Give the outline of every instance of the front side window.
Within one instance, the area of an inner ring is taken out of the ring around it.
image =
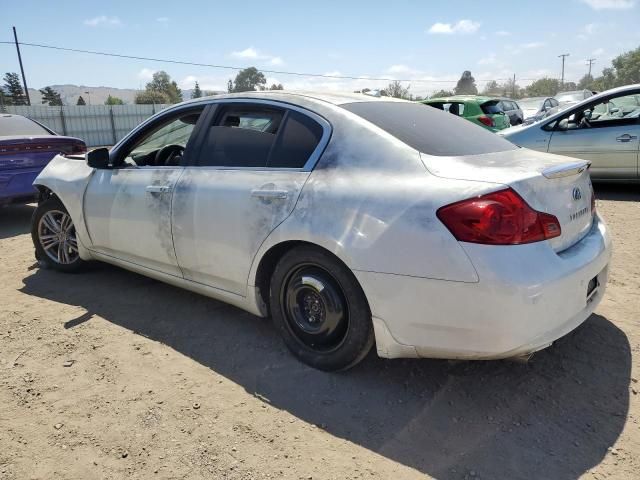
[[[638,118],[640,118],[640,106],[637,95],[626,95],[607,99],[595,104],[591,104],[578,110],[573,110],[570,115],[564,117],[569,121],[567,126],[568,130],[579,129],[598,128],[612,126],[632,125],[638,123]]]
[[[140,167],[149,166],[157,167],[162,166],[176,166],[180,164],[188,142],[194,130],[196,124],[202,112],[201,108],[173,116],[148,130],[134,144],[123,157],[122,166],[136,166]]]

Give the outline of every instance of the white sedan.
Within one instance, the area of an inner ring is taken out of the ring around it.
[[[418,103],[359,95],[250,92],[199,99],[174,106],[147,120],[109,151],[99,148],[82,157],[57,156],[34,182],[41,194],[31,230],[39,262],[61,271],[76,272],[91,260],[104,261],[227,302],[260,316],[271,316],[289,349],[303,362],[324,370],[346,369],[360,361],[375,343],[380,357],[412,357],[488,359],[529,356],[577,327],[591,314],[604,295],[611,245],[605,224],[596,212],[587,162],[524,149],[459,118]]]

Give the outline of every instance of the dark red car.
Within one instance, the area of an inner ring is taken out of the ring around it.
[[[32,185],[35,178],[54,156],[58,154],[80,154],[86,152],[86,145],[82,140],[71,137],[61,136],[35,121],[19,115],[5,114],[0,114],[0,205],[8,203],[25,203],[33,200],[37,192]]]

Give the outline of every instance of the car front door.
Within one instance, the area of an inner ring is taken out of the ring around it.
[[[254,258],[260,246],[270,233],[292,212],[303,186],[329,138],[330,127],[326,120],[308,111],[274,102],[236,101],[230,102],[217,102],[208,116],[206,131],[201,136],[199,153],[194,163],[186,167],[176,186],[173,205],[173,235],[178,262],[186,279],[242,296],[246,295],[248,275]]]
[[[110,153],[111,168],[96,170],[87,187],[84,200],[84,214],[93,252],[181,278],[181,272],[177,264],[171,232],[171,206],[174,187],[184,170],[184,163],[192,153],[193,147],[192,137],[204,106],[176,109],[159,117],[135,131]]]
[[[614,179],[634,179],[638,177],[638,162],[640,130],[640,106],[621,108],[615,106],[621,104],[628,105],[629,92],[601,100],[569,111],[564,118],[566,122],[557,122],[549,143],[549,152],[575,157],[591,161],[591,174],[593,178]]]

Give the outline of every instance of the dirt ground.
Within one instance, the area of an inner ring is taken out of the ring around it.
[[[303,366],[290,356],[268,320],[256,318],[235,308],[104,264],[80,275],[64,275],[36,268],[28,229],[33,206],[0,208],[0,479],[240,479],[463,478],[506,479],[640,478],[640,295],[640,188],[636,186],[598,186],[598,207],[611,227],[615,249],[608,292],[594,315],[578,329],[523,365],[511,362],[453,362],[429,360],[381,360],[373,354],[354,370],[339,374],[322,373]]]

